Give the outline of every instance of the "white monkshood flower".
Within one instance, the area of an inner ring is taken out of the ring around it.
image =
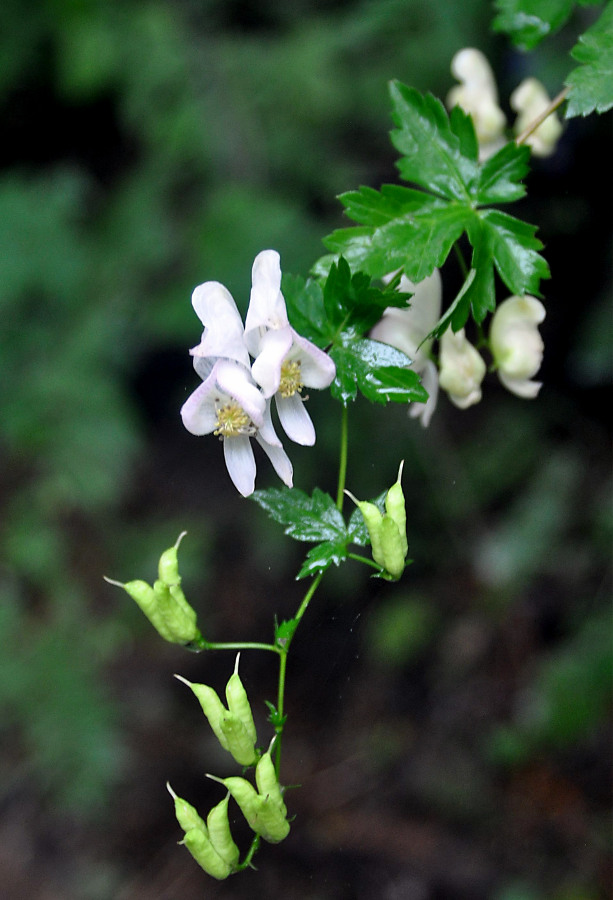
[[[438,374],[436,366],[429,357],[433,340],[425,340],[427,336],[434,328],[440,317],[442,300],[442,285],[440,273],[436,268],[432,274],[416,285],[402,275],[398,290],[412,294],[409,307],[402,309],[390,307],[385,310],[382,318],[372,329],[369,336],[373,339],[397,348],[406,354],[412,361],[411,368],[421,376],[422,383],[429,395],[426,403],[413,402],[409,406],[409,413],[411,417],[420,419],[423,426],[427,427],[436,407],[438,391]],[[388,276],[383,281],[389,280],[393,276]]]
[[[256,467],[250,438],[254,437],[267,454],[277,473],[288,487],[292,486],[292,466],[273,428],[268,403],[252,379],[248,368],[229,357],[215,360],[203,383],[189,397],[180,411],[185,429],[196,435],[215,434],[223,440],[225,462],[230,476],[238,491],[244,496],[250,495],[254,490]],[[202,362],[211,363],[211,358],[199,357]]]
[[[546,110],[550,103],[550,99],[542,83],[534,78],[528,78],[522,82],[510,96],[510,105],[518,114],[514,127],[515,134],[519,135],[527,128]],[[555,112],[548,116],[538,128],[526,139],[525,143],[530,146],[535,156],[544,157],[551,155],[555,150],[557,142],[562,132],[562,126]]]
[[[534,297],[527,295],[522,297],[513,296],[499,304],[493,316],[490,329],[490,345],[500,381],[508,390],[525,399],[532,399],[536,397],[542,384],[531,380],[541,366],[544,348],[543,341],[537,327],[545,318],[545,309],[542,303]]]
[[[255,360],[252,366],[252,374],[266,398],[274,397],[281,425],[290,439],[298,444],[311,445],[315,443],[315,430],[310,417],[305,408],[301,392],[303,387],[321,389],[328,387],[334,379],[336,371],[334,362],[325,352],[300,335],[290,326],[281,287],[280,257],[276,251],[266,250],[257,255],[253,265],[251,297],[245,324],[245,344]]]
[[[462,410],[479,402],[481,398],[481,383],[485,375],[486,369],[485,363],[475,347],[466,339],[464,329],[459,330],[456,334],[449,327],[442,336],[440,341],[439,364],[440,369],[439,380],[440,385],[448,394],[451,401]]]
[[[446,102],[449,109],[457,105],[472,117],[479,145],[479,160],[483,161],[493,154],[505,144],[504,133],[506,118],[498,104],[498,95],[494,75],[487,59],[481,51],[471,48],[465,48],[456,53],[452,60],[451,71],[454,77],[462,83],[449,91]]]

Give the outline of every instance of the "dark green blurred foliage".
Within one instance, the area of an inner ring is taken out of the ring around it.
[[[159,648],[143,617],[101,578],[152,578],[159,553],[188,528],[181,550],[184,581],[211,637],[269,640],[273,614],[293,615],[301,554],[257,508],[234,497],[217,444],[183,435],[177,409],[197,383],[185,350],[199,341],[199,326],[188,301],[194,284],[213,278],[227,284],[244,311],[254,255],[269,245],[280,250],[284,272],[304,274],[323,250],[319,239],[344,222],[335,194],[395,179],[386,84],[392,77],[444,97],[452,82],[448,62],[459,47],[473,44],[489,54],[499,75],[502,103],[524,74],[536,74],[554,93],[567,70],[564,54],[576,37],[559,34],[533,58],[512,54],[500,38],[489,38],[490,4],[452,0],[305,0],[290,4],[220,0],[37,0],[4,0],[0,5],[0,482],[1,523],[0,681],[2,798],[40,792],[43,808],[68,805],[86,817],[105,804],[115,811],[117,838],[98,852],[110,862],[109,884],[87,895],[105,900],[132,867],[142,867],[144,882],[125,898],[159,896],[153,857],[176,852],[162,781],[192,764],[199,784],[208,750],[198,722],[166,684],[183,659]],[[610,135],[602,125],[576,123],[554,160],[537,164],[528,185],[528,219],[540,224],[554,278],[547,288],[545,387],[537,402],[519,402],[488,379],[480,407],[460,413],[443,400],[428,431],[408,420],[404,409],[355,408],[348,487],[361,497],[378,496],[405,460],[410,566],[400,586],[367,582],[358,566],[330,572],[326,597],[303,628],[290,685],[296,752],[296,782],[366,746],[374,761],[364,775],[391,771],[397,782],[376,792],[411,818],[416,810],[471,833],[478,845],[492,823],[502,845],[491,848],[495,900],[600,898],[597,863],[582,858],[564,882],[565,846],[545,866],[536,840],[517,854],[498,813],[499,782],[544,758],[559,771],[602,744],[610,709],[610,604],[611,490],[607,408],[610,386],[610,215],[603,205],[602,172],[610,166]],[[327,847],[329,871],[317,897],[350,896],[342,861],[361,880],[352,822],[341,840],[307,787],[293,799],[300,813],[295,829],[311,847]],[[299,488],[334,490],[337,425],[324,397],[310,399],[318,450],[291,449]],[[274,896],[304,869],[304,896],[314,896],[311,861],[294,849],[275,883],[273,855],[262,861],[263,893]],[[197,871],[193,882],[178,882],[185,900],[204,891]],[[245,677],[267,676],[266,666],[245,658]],[[204,680],[202,660],[188,659],[185,675]],[[331,859],[335,846],[344,846],[338,877]],[[30,883],[6,896],[39,896]],[[226,659],[206,661],[224,677]],[[257,483],[275,483],[263,464]],[[378,887],[388,868],[381,866],[372,875]],[[56,896],[86,896],[74,886]],[[589,828],[576,843],[589,845]]]

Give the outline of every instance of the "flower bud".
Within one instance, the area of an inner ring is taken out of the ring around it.
[[[536,397],[542,384],[531,380],[541,366],[544,346],[538,327],[545,317],[545,309],[542,303],[534,297],[527,295],[522,297],[516,296],[511,297],[499,304],[493,316],[490,331],[490,344],[500,381],[509,391],[523,398],[531,399]]]
[[[401,480],[403,465],[403,461],[399,468],[397,482],[389,489],[385,498],[386,514],[382,513],[374,503],[357,500],[350,492],[346,491],[348,495],[360,509],[369,533],[373,558],[385,571],[383,576],[391,580],[398,580],[404,571],[408,546],[406,534],[406,518],[405,503],[401,485]]]
[[[455,333],[449,329],[441,336],[439,360],[440,371],[439,384],[448,394],[450,399],[458,408],[465,409],[481,400],[481,383],[486,373],[486,365],[479,353],[465,337],[464,328]]]

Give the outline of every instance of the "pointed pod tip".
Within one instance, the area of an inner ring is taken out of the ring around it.
[[[182,682],[191,688],[192,684],[192,683],[182,676],[176,673],[175,672],[173,677],[174,677]]]
[[[166,782],[166,787],[172,798],[176,800],[178,797],[172,788],[169,782]]]
[[[174,546],[177,550],[182,540],[187,534],[188,532],[184,529],[179,535],[174,545]]]
[[[108,578],[107,576],[103,576],[103,579],[109,584],[123,588],[125,588],[125,587],[124,583],[119,582],[119,581]]]

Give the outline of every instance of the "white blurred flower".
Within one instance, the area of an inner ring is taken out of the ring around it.
[[[542,303],[530,295],[521,297],[513,296],[499,304],[493,316],[490,329],[490,346],[497,368],[499,379],[508,390],[525,399],[532,399],[536,397],[542,384],[531,380],[541,366],[544,348],[543,341],[537,327],[545,318],[545,309]]]
[[[274,397],[281,425],[290,439],[302,445],[312,445],[315,441],[315,431],[301,394],[303,387],[322,389],[328,387],[334,379],[336,371],[335,364],[327,354],[311,342],[301,336],[290,326],[281,287],[280,257],[276,251],[266,250],[257,255],[253,265],[251,297],[245,324],[245,344],[253,358],[252,373],[266,398]]]
[[[449,328],[442,336],[440,342],[439,365],[440,369],[439,380],[440,385],[448,394],[450,399],[457,407],[464,409],[479,402],[481,398],[481,383],[485,375],[486,369],[485,363],[475,347],[467,340],[463,328],[455,333]]]
[[[472,117],[479,145],[479,158],[481,162],[499,150],[505,142],[504,133],[506,118],[498,103],[498,94],[494,75],[487,59],[481,51],[473,48],[465,48],[456,53],[452,60],[451,71],[454,76],[461,84],[452,88],[448,94],[446,102],[449,109],[457,105]]]
[[[214,360],[210,372],[203,382],[190,396],[181,408],[181,416],[186,429],[196,435],[214,434],[222,438],[226,465],[233,483],[243,496],[248,496],[254,489],[256,466],[250,439],[255,438],[269,457],[277,473],[288,486],[292,487],[292,465],[273,429],[270,416],[269,405],[252,379],[248,368],[230,358]]]
[[[440,318],[442,299],[442,285],[440,273],[436,268],[432,274],[416,285],[403,275],[398,288],[401,292],[413,293],[409,307],[402,309],[390,307],[385,310],[382,318],[373,328],[370,333],[370,338],[397,348],[407,355],[412,361],[411,368],[421,376],[422,383],[429,395],[426,403],[410,403],[409,408],[409,415],[414,418],[419,418],[423,426],[427,427],[436,407],[438,391],[438,375],[436,366],[429,357],[433,340],[425,340]],[[390,274],[385,280],[392,279]]]
[[[519,135],[546,110],[550,103],[550,99],[542,83],[534,78],[527,78],[512,93],[509,101],[511,106],[518,114],[514,126],[515,135]],[[524,142],[531,148],[535,156],[544,157],[551,155],[555,150],[557,142],[562,132],[562,126],[557,115],[553,112],[543,122]]]

